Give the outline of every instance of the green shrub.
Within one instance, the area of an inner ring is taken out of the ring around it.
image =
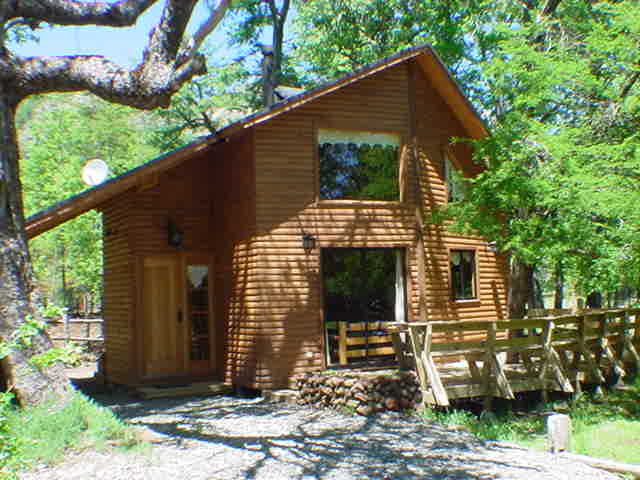
[[[102,448],[108,444],[126,447],[134,446],[137,441],[131,429],[123,424],[111,411],[98,405],[78,392],[74,392],[72,400],[63,408],[56,408],[49,404],[21,409],[11,406],[7,402],[1,411],[0,436],[2,443],[0,450],[0,474],[8,475],[20,469],[39,462],[50,463],[62,457],[68,448]]]
[[[634,382],[621,391],[613,390],[601,395],[582,394],[576,401],[562,401],[557,404],[550,403],[539,409],[514,413],[508,409],[494,414],[477,416],[465,410],[449,409],[445,410],[427,409],[420,413],[423,419],[431,423],[460,427],[483,439],[514,442],[526,447],[543,450],[547,448],[546,433],[546,414],[557,410],[564,411],[572,418],[572,440],[571,451],[579,454],[631,463],[640,463],[640,376]]]

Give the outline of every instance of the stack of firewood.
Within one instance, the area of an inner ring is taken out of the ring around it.
[[[420,406],[422,398],[416,374],[403,372],[387,375],[365,376],[314,374],[308,374],[298,378],[296,384],[299,394],[298,400],[300,404],[349,410],[365,416],[388,410],[397,411],[412,409]]]

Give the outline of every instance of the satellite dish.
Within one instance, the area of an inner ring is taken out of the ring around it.
[[[107,164],[103,160],[99,159],[92,159],[87,162],[84,166],[82,170],[82,178],[86,185],[94,186],[103,182],[107,177],[109,173],[109,168]]]

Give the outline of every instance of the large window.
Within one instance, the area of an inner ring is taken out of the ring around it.
[[[324,314],[327,364],[343,364],[392,360],[394,356],[391,336],[387,330],[389,322],[403,322],[406,318],[405,312],[406,306],[404,256],[404,249],[382,248],[323,248],[321,252],[322,274],[324,297]]]
[[[362,131],[350,131],[331,129],[319,129],[318,134],[318,145],[320,192],[320,199],[384,200],[391,201],[399,199],[399,155],[400,139],[399,135]]]
[[[452,294],[454,300],[468,300],[477,298],[476,263],[476,256],[474,250],[450,250],[450,266],[451,272]]]

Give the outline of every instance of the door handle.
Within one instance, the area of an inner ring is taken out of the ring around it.
[[[177,313],[177,321],[178,323],[182,323],[183,319],[183,313],[180,309]]]

